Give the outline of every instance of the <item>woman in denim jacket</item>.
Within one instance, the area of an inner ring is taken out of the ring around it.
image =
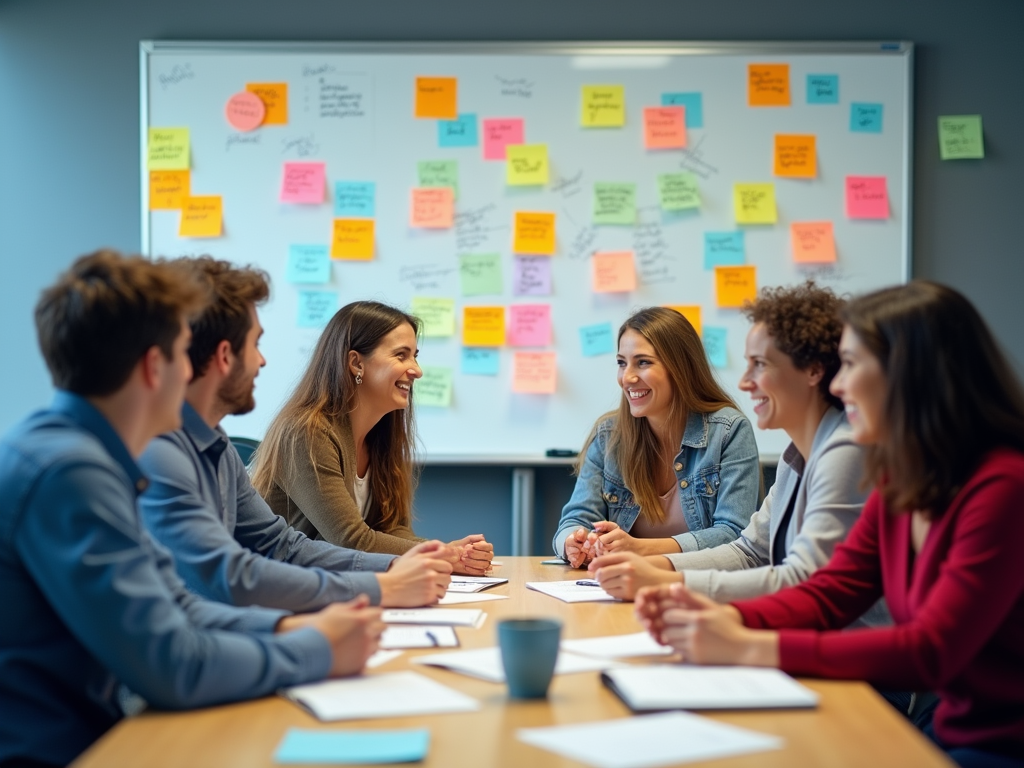
[[[639,310],[620,327],[618,339],[618,382],[624,393],[618,410],[598,419],[577,468],[578,478],[571,498],[563,510],[553,542],[555,552],[578,568],[601,552],[630,551],[645,555],[694,551],[733,541],[748,523],[757,503],[761,475],[752,427],[712,376],[701,341],[690,323],[675,310],[657,307]]]

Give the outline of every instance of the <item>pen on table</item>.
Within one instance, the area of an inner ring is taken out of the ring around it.
[[[596,587],[600,587],[600,583],[596,580],[588,579],[582,579],[575,582],[576,586]]]
[[[429,630],[425,632],[426,637],[431,641],[432,647],[440,647],[440,643],[438,639],[434,633]]]

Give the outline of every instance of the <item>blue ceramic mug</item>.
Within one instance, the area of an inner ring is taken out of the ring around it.
[[[498,622],[498,637],[504,671],[510,694],[513,698],[532,699],[545,697],[554,672],[559,650],[559,645],[562,623],[554,619],[509,619]]]

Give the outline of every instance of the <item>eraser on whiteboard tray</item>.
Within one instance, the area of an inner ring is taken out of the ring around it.
[[[577,451],[569,449],[556,449],[552,448],[545,451],[545,457],[556,458],[576,457],[579,453]]]

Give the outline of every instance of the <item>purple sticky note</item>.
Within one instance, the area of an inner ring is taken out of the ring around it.
[[[510,305],[510,320],[507,332],[507,343],[512,346],[519,346],[540,347],[550,345],[552,336],[551,321],[551,307],[547,304]]]
[[[546,256],[514,256],[513,294],[517,296],[538,296],[551,294],[551,258]]]

